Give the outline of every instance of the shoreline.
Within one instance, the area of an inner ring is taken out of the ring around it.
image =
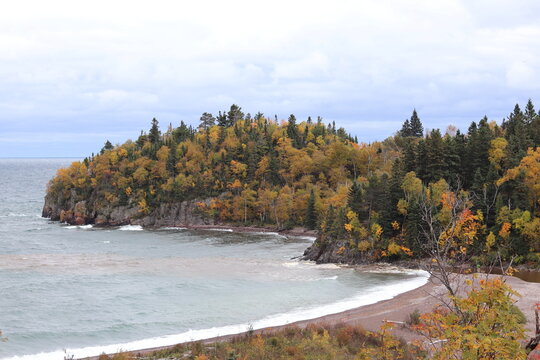
[[[431,311],[433,307],[440,303],[439,297],[447,293],[444,287],[431,276],[426,283],[416,288],[399,294],[391,298],[340,312],[309,319],[302,320],[286,324],[253,330],[252,334],[267,334],[290,327],[298,327],[303,328],[311,324],[334,325],[341,324],[358,325],[369,331],[378,331],[380,326],[386,321],[393,322],[397,325],[393,330],[394,335],[407,341],[418,340],[419,336],[406,328],[398,325],[406,321],[409,314],[418,309],[422,313]],[[540,283],[529,282],[513,277],[505,276],[505,281],[521,295],[516,301],[516,305],[523,313],[528,321],[525,325],[528,338],[534,333],[534,311],[535,305],[539,300],[537,296],[540,292]],[[177,344],[169,345],[126,351],[126,353],[136,356],[145,356],[157,351],[174,348]],[[238,333],[207,338],[195,341],[206,344],[231,340],[237,337],[246,336],[248,331]],[[76,359],[79,360],[98,360],[99,355]],[[471,275],[457,275],[459,281]],[[480,274],[481,277],[487,274]]]
[[[237,233],[272,233],[286,236],[303,237],[307,237],[315,239],[318,237],[318,230],[311,230],[301,227],[297,227],[290,229],[279,229],[272,227],[244,226],[240,226],[232,224],[217,224],[213,225],[207,224],[164,226],[150,226],[146,227],[138,224],[110,225],[103,225],[91,224],[77,225],[50,220],[50,218],[42,217],[42,218],[68,226],[81,228],[85,227],[99,229],[120,229],[123,227],[139,227],[140,230],[166,230],[183,229],[188,230],[227,231]]]
[[[394,302],[408,302],[419,297],[426,297],[435,285],[427,276],[423,284],[412,289],[400,293],[392,297],[352,308],[346,310],[315,317],[295,321],[279,325],[271,326],[266,326],[252,331],[246,330],[231,334],[215,336],[195,340],[183,341],[168,345],[132,350],[127,350],[117,349],[136,356],[141,355],[147,355],[156,351],[173,348],[180,343],[201,342],[206,344],[214,342],[230,340],[237,337],[246,335],[249,332],[256,334],[271,333],[289,327],[305,327],[311,324],[339,324],[337,323],[358,324],[358,320],[362,320],[361,325],[367,330],[376,331],[382,322],[378,320],[377,316],[380,312],[377,308],[390,306]],[[396,267],[380,265],[368,266],[363,266],[362,269],[367,271],[382,272]],[[93,356],[77,358],[77,360],[98,360],[99,354]],[[395,268],[402,271],[416,271],[416,269],[409,269]],[[369,324],[365,324],[365,319],[369,319]]]

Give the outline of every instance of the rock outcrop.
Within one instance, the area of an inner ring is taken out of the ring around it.
[[[136,205],[116,206],[104,205],[98,206],[86,200],[77,202],[72,201],[68,201],[62,204],[48,194],[45,198],[45,202],[42,213],[43,217],[50,218],[51,220],[65,222],[74,225],[94,224],[100,226],[141,225],[145,227],[183,226],[196,225],[211,225],[215,222],[202,216],[197,210],[197,203],[208,203],[210,200],[192,200],[173,203],[162,204],[148,214],[144,214],[140,212],[140,208]]]
[[[349,265],[358,264],[367,264],[373,262],[367,254],[360,253],[359,251],[350,247],[348,241],[344,240],[329,240],[320,235],[317,239],[304,253],[303,259],[314,261],[318,263],[328,263],[351,264]]]

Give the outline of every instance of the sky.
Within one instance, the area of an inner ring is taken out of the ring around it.
[[[106,140],[119,144],[149,128],[151,119],[155,116],[162,126],[184,122],[197,126],[201,113],[227,110],[233,102],[252,114],[259,112],[285,120],[292,112],[300,122],[310,116],[336,122],[364,142],[380,140],[395,133],[415,107],[426,129],[445,128],[451,124],[466,130],[471,121],[477,121],[485,115],[499,122],[511,112],[516,103],[523,105],[530,99],[540,102],[540,2],[536,0],[407,0],[306,1],[302,0],[244,1],[110,1],[18,1],[5,3],[0,12],[0,157],[83,157],[100,150]]]

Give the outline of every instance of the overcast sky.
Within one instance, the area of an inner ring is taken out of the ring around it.
[[[451,123],[465,130],[472,120],[479,120],[484,114],[498,122],[511,111],[515,103],[524,104],[528,98],[540,102],[540,1],[458,0],[332,1],[153,1],[16,1],[5,3],[0,12],[0,157],[39,156],[85,156],[98,151],[107,139],[118,144],[148,128],[153,116],[163,125],[184,121],[197,126],[202,111],[216,113],[235,103],[253,114],[260,111],[271,117],[285,118],[293,112],[299,120],[319,115],[344,127],[363,142],[382,139],[399,129],[404,119],[416,108],[426,128],[444,128]]]

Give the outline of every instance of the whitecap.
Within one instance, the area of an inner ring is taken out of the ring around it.
[[[315,242],[317,238],[318,237],[310,236],[302,236],[292,235],[288,235],[289,238],[303,240],[309,241],[311,242]]]
[[[140,225],[125,225],[120,227],[116,230],[125,231],[142,231],[143,229],[144,228]]]
[[[206,229],[203,230],[213,231],[228,232],[233,232],[233,229],[221,228],[208,228]]]
[[[11,217],[27,217],[32,216],[22,213],[15,213],[11,212],[5,215],[0,215],[0,217],[4,218]]]
[[[164,227],[162,228],[157,229],[160,230],[167,230],[171,231],[182,230],[187,230],[187,228],[185,227]]]
[[[93,228],[93,226],[92,224],[88,224],[86,225],[70,225],[63,227],[66,229],[78,229],[87,230]]]

